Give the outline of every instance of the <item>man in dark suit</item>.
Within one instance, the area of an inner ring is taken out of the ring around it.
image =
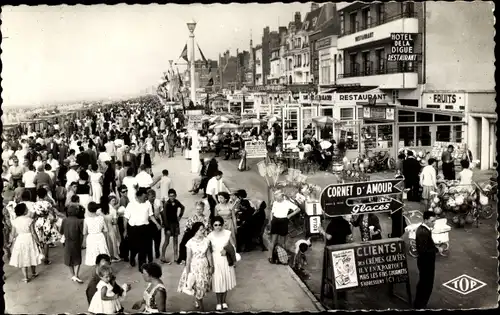
[[[124,148],[123,161],[123,163],[128,162],[130,162],[131,168],[133,168],[135,173],[137,173],[137,169],[138,165],[137,163],[137,159],[136,155],[130,152],[130,148],[127,144]]]
[[[64,139],[58,147],[58,154],[57,158],[59,162],[60,165],[62,165],[64,161],[67,157],[69,152],[69,147]]]
[[[59,154],[59,145],[55,142],[53,138],[51,137],[49,142],[47,145],[47,151],[50,153],[52,153],[52,156],[56,159],[58,158]]]
[[[414,156],[412,151],[408,151],[407,158],[403,163],[403,174],[405,178],[405,188],[409,188],[410,190],[408,193],[408,201],[413,201],[418,202],[420,201],[419,192],[419,175],[421,168],[420,162],[416,160]]]
[[[95,151],[94,150],[94,144],[90,143],[88,144],[88,148],[86,151],[87,155],[88,153],[90,165],[94,165],[97,164],[97,155]]]
[[[433,240],[431,231],[434,226],[434,223],[436,219],[436,214],[431,211],[425,211],[423,214],[423,223],[416,229],[416,246],[418,255],[417,264],[419,271],[419,281],[417,285],[414,306],[415,309],[425,309],[426,307],[432,292],[435,274],[435,264],[437,249]]]

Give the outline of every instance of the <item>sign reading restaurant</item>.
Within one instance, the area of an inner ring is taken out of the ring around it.
[[[384,93],[337,93],[337,99],[340,101],[367,101],[374,98],[377,100],[381,100],[384,101],[387,99],[387,95]]]

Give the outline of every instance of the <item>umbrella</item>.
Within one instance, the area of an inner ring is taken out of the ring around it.
[[[239,129],[240,127],[239,125],[228,123],[222,123],[214,126],[213,125],[213,130],[216,132],[226,132]]]
[[[240,125],[244,127],[257,127],[261,125],[262,123],[262,121],[256,118],[252,118],[250,119],[244,120],[240,122]]]
[[[236,117],[232,115],[227,114],[225,115],[218,115],[211,118],[210,119],[209,121],[212,123],[221,123],[226,122],[233,121],[237,119]]]
[[[280,116],[274,115],[269,115],[263,118],[266,120],[267,120],[269,126],[274,124],[275,122],[280,121],[282,120]]]
[[[316,117],[312,118],[312,121],[318,126],[322,128],[323,128],[328,125],[332,125],[333,126],[334,124],[339,122],[338,120],[331,117],[325,116],[318,116],[320,117]]]

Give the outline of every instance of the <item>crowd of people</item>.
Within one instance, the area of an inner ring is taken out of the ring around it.
[[[170,119],[168,109],[151,100],[139,106],[112,106],[87,112],[84,117],[38,133],[28,131],[21,135],[4,135],[3,151],[4,247],[5,257],[10,265],[22,270],[24,283],[32,281],[38,276],[37,265],[51,263],[50,249],[62,243],[64,247],[64,263],[68,268],[71,282],[84,283],[79,274],[81,265],[96,267],[86,293],[91,313],[115,313],[121,310],[121,303],[129,287],[118,287],[113,269],[108,265],[122,261],[138,267],[148,285],[143,299],[133,306],[138,309],[145,305],[145,312],[165,311],[166,291],[161,281],[162,269],[155,261],[169,265],[173,261],[186,266],[179,282],[179,291],[194,296],[196,308],[203,309],[203,297],[212,290],[217,296],[217,310],[228,309],[227,292],[236,286],[235,267],[240,252],[251,250],[263,242],[261,236],[265,222],[265,202],[248,200],[246,190],[230,191],[224,182],[215,157],[203,159],[199,178],[195,181],[192,193],[204,192],[192,214],[188,217],[185,229],[181,231],[180,223],[186,208],[178,198],[174,183],[166,169],[156,176],[151,172],[156,155],[173,157],[178,147],[182,152],[190,150],[191,138],[182,128],[182,124]],[[173,237],[173,260],[166,254]],[[161,246],[162,232],[165,240]]]

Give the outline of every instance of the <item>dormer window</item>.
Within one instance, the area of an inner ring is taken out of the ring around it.
[[[309,25],[309,21],[306,21],[304,25],[304,29],[307,30]]]
[[[317,17],[314,17],[312,21],[312,27],[315,27],[317,22]]]

